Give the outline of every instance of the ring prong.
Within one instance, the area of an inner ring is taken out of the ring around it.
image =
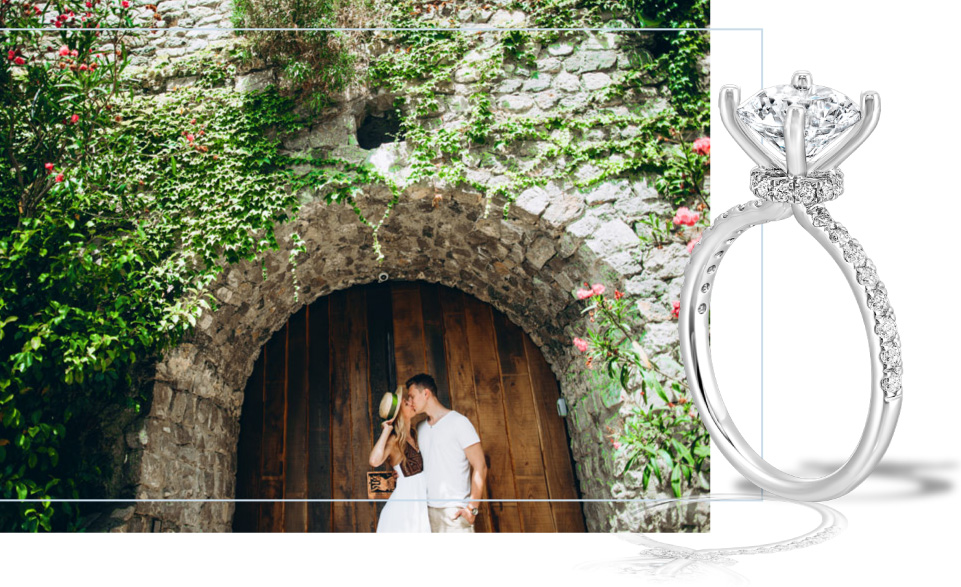
[[[740,101],[740,89],[735,85],[726,85],[721,88],[719,99],[719,106],[721,118],[725,127],[737,143],[759,167],[785,169],[783,164],[768,154],[763,148],[758,139],[745,131],[736,115],[736,109]]]
[[[836,168],[868,138],[875,128],[878,122],[880,113],[880,97],[876,91],[864,91],[861,96],[861,120],[832,151],[823,155],[820,159],[812,164],[809,171],[828,171]]]
[[[791,85],[798,90],[807,90],[811,88],[813,84],[813,78],[810,72],[806,70],[797,70],[792,76]]]
[[[787,168],[788,175],[807,176],[807,166],[805,140],[806,109],[802,106],[796,104],[789,107],[786,114],[784,126],[784,138]]]

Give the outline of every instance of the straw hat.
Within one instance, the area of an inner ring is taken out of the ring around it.
[[[401,407],[401,403],[403,400],[403,394],[404,388],[400,385],[394,393],[389,392],[384,395],[380,403],[379,410],[380,417],[385,420],[389,420],[395,416]]]

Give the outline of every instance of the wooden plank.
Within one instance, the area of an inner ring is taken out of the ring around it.
[[[283,482],[285,458],[284,454],[286,395],[286,366],[287,336],[288,328],[286,324],[273,335],[266,345],[264,415],[261,468],[262,480],[262,499],[283,499]],[[281,501],[261,503],[261,531],[279,532],[283,530],[283,517],[284,503]]]
[[[514,468],[516,495],[517,499],[550,499],[540,441],[529,376],[525,375],[504,375],[504,394],[507,411],[508,432]],[[522,515],[521,519],[524,532],[555,532],[555,527],[550,502],[529,502],[521,504],[520,511]]]
[[[361,288],[353,288],[347,292],[347,320],[349,367],[351,447],[353,467],[350,472],[351,497],[355,499],[367,499],[366,472],[369,466],[368,461],[372,446],[370,408],[371,402],[369,380],[369,353],[367,335],[367,308],[365,291]],[[355,532],[374,532],[376,527],[376,505],[371,502],[355,502]]]
[[[263,431],[264,359],[264,348],[262,348],[255,362],[252,373],[246,384],[240,420],[240,436],[238,444],[238,478],[236,499],[257,499],[261,497],[259,483],[261,460],[260,448]],[[252,532],[257,530],[259,507],[258,502],[237,502],[232,530],[236,532]]]
[[[432,375],[436,382],[438,390],[437,396],[442,405],[450,407],[450,396],[445,347],[443,315],[439,295],[439,285],[431,283],[421,283],[421,296],[424,331],[424,346],[426,362],[426,372]]]
[[[490,306],[471,296],[463,296],[479,421],[480,426],[478,430],[485,452],[490,458],[490,466],[488,472],[489,495],[494,499],[512,500],[516,498],[511,451],[505,414],[504,395],[498,361],[494,330]],[[500,532],[518,532],[523,530],[515,503],[508,502],[491,503],[491,514],[494,530]]]
[[[538,423],[538,430],[543,448],[546,476],[551,500],[572,499],[579,499],[570,446],[566,429],[566,420],[557,414],[556,403],[559,396],[559,388],[555,377],[542,354],[529,337],[525,336],[524,341]],[[577,502],[552,501],[551,505],[557,532],[586,532],[585,521],[581,504]]]
[[[469,419],[480,435],[481,430],[476,407],[473,373],[463,302],[463,294],[459,291],[448,288],[440,288],[439,295],[443,316],[451,399],[451,407]],[[475,532],[492,532],[490,502],[482,502],[481,511],[475,523]],[[484,499],[489,499],[489,482],[485,487]],[[482,436],[482,446],[487,447]],[[487,455],[488,468],[491,466]]]
[[[423,344],[424,336],[424,326],[419,287],[403,282],[391,282],[392,313],[393,325],[395,361],[397,376],[397,381],[401,384],[414,375],[426,371],[426,363]]]
[[[285,483],[285,499],[307,499],[308,419],[307,358],[307,327],[306,306],[292,315],[288,323],[287,392]],[[305,532],[307,528],[307,502],[286,502],[285,507],[284,524],[285,532]]]
[[[503,385],[507,427],[518,499],[548,499],[549,495],[531,384],[524,345],[525,333],[502,313],[491,308]],[[518,505],[524,532],[555,532],[555,527],[550,502],[525,502]]]
[[[260,502],[260,517],[258,525],[258,531],[263,532],[282,532],[284,527],[283,521],[284,509],[284,502],[278,501],[276,502]],[[261,479],[260,483],[264,499],[282,499],[284,486],[282,476],[268,476]]]
[[[372,435],[374,443],[381,436],[381,420],[378,412],[379,402],[384,393],[394,390],[393,382],[397,378],[390,373],[393,363],[391,355],[394,351],[391,341],[392,329],[392,318],[390,286],[386,283],[376,283],[366,287],[368,337],[369,345],[369,377],[372,400],[369,404]],[[375,503],[377,519],[385,504],[384,500]],[[378,470],[389,470],[389,463],[385,462]]]
[[[330,415],[332,462],[332,499],[352,499],[352,479],[358,470],[354,465],[351,452],[350,374],[348,346],[343,342],[348,340],[349,333],[347,317],[347,295],[344,290],[332,292],[329,297],[330,311],[330,346],[331,408]],[[334,502],[332,530],[336,532],[352,532],[356,530],[354,502]]]
[[[330,385],[329,298],[325,296],[308,307],[308,334],[309,441],[307,470],[308,496],[312,499],[332,499],[331,402]],[[309,502],[308,507],[308,532],[331,532],[332,502]]]

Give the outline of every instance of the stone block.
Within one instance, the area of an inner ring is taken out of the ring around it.
[[[580,79],[578,76],[564,70],[553,77],[553,87],[566,92],[578,92],[581,88]]]
[[[598,255],[603,256],[631,247],[637,247],[640,241],[632,229],[622,221],[615,219],[599,225],[592,233],[587,241],[588,247]]]

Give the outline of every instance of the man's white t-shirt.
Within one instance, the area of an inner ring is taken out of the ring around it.
[[[471,486],[470,481],[470,464],[463,449],[480,442],[479,436],[468,418],[458,412],[451,410],[430,426],[426,419],[417,426],[417,434],[419,447],[424,459],[424,472],[426,476],[428,507],[463,507],[469,502]]]

